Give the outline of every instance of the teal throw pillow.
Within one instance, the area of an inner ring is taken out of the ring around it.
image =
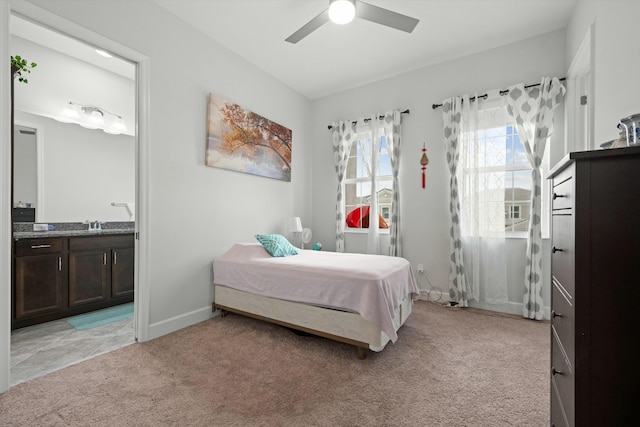
[[[297,255],[299,253],[296,249],[284,236],[277,234],[259,234],[255,236],[256,238],[270,255],[274,257],[281,257],[293,255]]]

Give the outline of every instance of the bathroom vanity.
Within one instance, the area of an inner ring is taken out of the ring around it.
[[[85,230],[68,230],[37,232],[14,232],[13,246],[12,330],[23,327],[100,309],[133,301],[134,293],[134,229],[117,229],[93,231]]]

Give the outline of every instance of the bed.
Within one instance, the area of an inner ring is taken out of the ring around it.
[[[367,350],[378,352],[383,350],[389,341],[396,342],[398,330],[411,314],[412,304],[418,293],[409,262],[405,258],[387,256],[329,252],[297,249],[297,255],[277,257],[271,256],[260,243],[237,243],[213,262],[214,299],[212,310],[221,310],[223,315],[231,312],[267,321],[296,330],[354,345],[357,349],[359,359],[365,359]]]

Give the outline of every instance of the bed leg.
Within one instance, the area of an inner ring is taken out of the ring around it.
[[[220,317],[223,318],[227,316],[228,315],[228,311],[221,309],[220,310]]]
[[[366,349],[358,346],[357,348],[358,354],[358,359],[362,360],[366,359]]]

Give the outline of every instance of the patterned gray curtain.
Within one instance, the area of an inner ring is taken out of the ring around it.
[[[401,112],[397,109],[386,114],[383,120],[392,170],[393,180],[393,192],[391,210],[390,237],[389,252],[389,256],[402,256],[401,226],[400,203],[399,167],[400,161],[401,131]]]
[[[453,97],[443,101],[443,110],[444,131],[447,159],[450,175],[450,213],[451,217],[450,244],[451,253],[450,262],[450,300],[463,307],[467,307],[471,292],[463,262],[463,253],[460,222],[460,205],[458,189],[457,172],[460,157],[459,148],[459,139],[462,104],[462,97]]]
[[[332,134],[334,162],[338,180],[336,212],[336,252],[344,252],[344,242],[345,220],[344,216],[345,204],[345,173],[352,144],[356,136],[356,129],[355,124],[351,121],[342,121],[332,123]]]
[[[542,262],[541,209],[542,179],[540,170],[547,140],[553,132],[553,110],[559,105],[566,91],[564,87],[557,78],[542,77],[541,85],[527,89],[521,84],[515,85],[509,88],[507,110],[514,120],[522,143],[525,148],[528,160],[532,167],[532,189],[530,201],[531,205],[526,255],[525,282],[525,289],[523,301],[523,316],[531,319],[542,320],[543,314],[542,285],[543,281]]]

